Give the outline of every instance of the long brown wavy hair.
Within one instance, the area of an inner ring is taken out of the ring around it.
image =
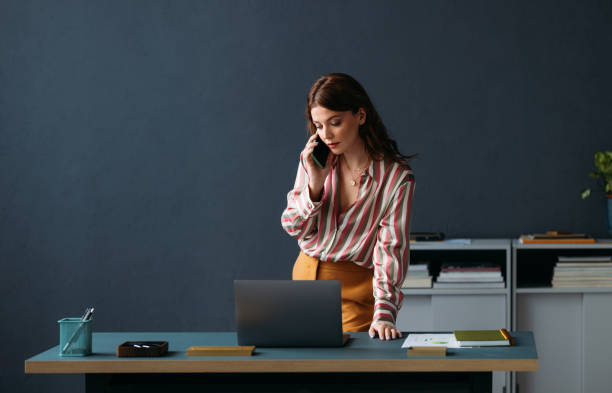
[[[364,88],[359,82],[349,75],[342,73],[331,73],[319,78],[313,85],[308,94],[305,114],[307,121],[307,130],[312,135],[317,132],[313,122],[311,111],[313,107],[320,106],[333,111],[350,111],[354,114],[358,112],[359,108],[364,108],[366,115],[366,120],[359,128],[359,135],[364,142],[367,151],[374,161],[386,159],[405,165],[417,154],[406,156],[399,152],[396,142],[389,137],[387,130]]]

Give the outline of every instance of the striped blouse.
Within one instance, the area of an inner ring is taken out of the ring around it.
[[[310,197],[307,173],[301,160],[299,164],[294,187],[287,195],[287,206],[281,217],[282,226],[288,234],[298,240],[299,247],[307,255],[327,262],[344,261],[352,261],[360,266],[374,269],[373,292],[375,303],[373,322],[386,322],[395,325],[397,314],[402,302],[401,286],[405,277],[409,263],[409,242],[410,214],[415,184],[412,170],[407,166],[396,163],[387,164],[383,161],[372,161],[368,169],[362,173],[356,202],[343,213],[339,212],[339,161],[337,155],[331,163],[332,167],[325,181],[323,195],[319,202],[313,202]]]

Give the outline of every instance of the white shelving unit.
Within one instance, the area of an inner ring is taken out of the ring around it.
[[[504,289],[403,289],[404,298],[402,307],[399,311],[397,325],[401,331],[441,332],[462,329],[498,329],[511,327],[511,287],[510,283],[511,261],[511,239],[471,239],[470,244],[459,244],[451,242],[421,242],[411,243],[411,263],[426,261],[432,264],[434,272],[439,270],[442,263],[458,264],[476,262],[486,262],[501,266],[506,285]],[[510,381],[509,373],[493,372],[493,393],[505,393]]]
[[[612,288],[552,288],[550,284],[553,268],[558,256],[575,256],[612,255],[612,239],[600,239],[595,244],[523,244],[515,239],[472,239],[469,245],[444,242],[411,243],[411,263],[422,261],[432,262],[435,269],[445,262],[460,263],[464,261],[490,262],[501,265],[507,287],[499,289],[403,289],[404,299],[398,317],[398,326],[401,330],[429,332],[462,329],[497,329],[503,327],[517,331],[528,330],[534,333],[538,352],[540,368],[537,373],[493,373],[493,392],[504,393],[507,386],[512,386],[512,392],[519,393],[546,392],[596,393],[610,391],[610,377],[612,370],[609,360],[612,344],[609,335],[612,330]]]
[[[612,255],[612,241],[602,240],[593,244],[523,244],[514,239],[512,246],[512,325],[512,330],[528,330],[533,332],[537,347],[540,367],[537,373],[513,373],[513,392],[528,393],[534,392],[585,393],[609,392],[611,368],[608,358],[612,352],[612,343],[609,339],[609,334],[612,329],[612,288],[551,288],[550,283],[553,268],[558,256],[575,256]]]

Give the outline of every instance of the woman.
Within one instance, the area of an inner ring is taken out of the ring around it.
[[[281,218],[283,228],[298,241],[301,250],[293,269],[293,280],[341,280],[343,331],[368,331],[370,336],[388,340],[403,337],[395,325],[397,314],[402,302],[401,286],[409,263],[409,223],[411,203],[414,190],[414,177],[407,162],[410,158],[399,153],[396,142],[389,138],[386,129],[363,87],[348,74],[334,73],[319,78],[312,87],[307,97],[306,118],[311,136],[301,154],[294,188],[287,195],[288,204]],[[317,167],[311,156],[318,136],[331,150],[324,168]]]

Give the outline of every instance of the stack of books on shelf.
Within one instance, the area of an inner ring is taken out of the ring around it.
[[[502,274],[500,266],[487,264],[483,264],[476,266],[455,266],[448,264],[443,264],[439,275],[433,286],[434,288],[455,289],[488,288],[505,288],[505,283]]]
[[[568,243],[572,244],[576,243],[580,244],[595,243],[595,239],[586,234],[576,234],[568,232],[558,231],[548,231],[543,234],[531,234],[521,235],[519,238],[520,243],[525,244],[561,244]]]
[[[428,263],[418,263],[413,265],[409,265],[408,271],[405,279],[403,283],[402,288],[431,288],[432,284],[432,278],[428,270]]]
[[[575,256],[570,257],[566,256],[559,256],[553,272],[552,287],[555,288],[608,288],[612,287],[612,256]]]

